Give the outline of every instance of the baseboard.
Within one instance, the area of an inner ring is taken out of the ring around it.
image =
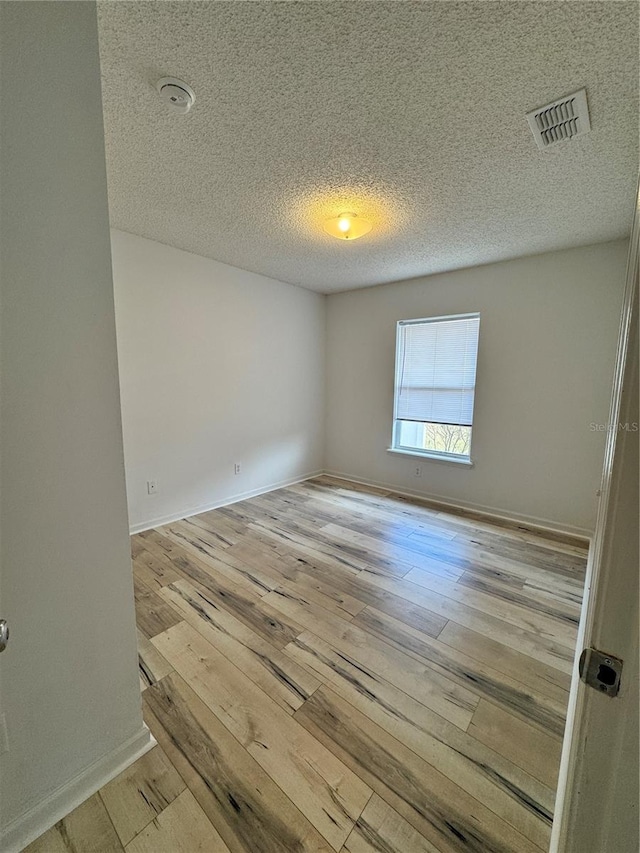
[[[576,526],[559,524],[551,520],[513,512],[502,509],[464,501],[453,502],[449,498],[435,494],[399,488],[391,484],[373,480],[367,480],[341,472],[327,470],[323,473],[329,476],[363,485],[386,489],[398,495],[421,499],[429,501],[455,513],[457,511],[470,511],[485,516],[487,520],[526,526],[536,531],[560,535],[569,539],[580,540],[580,544],[589,546],[593,534],[590,530]]]
[[[299,476],[277,482],[249,491],[233,495],[226,498],[182,510],[180,512],[154,518],[147,521],[135,524],[130,527],[130,534],[132,535],[183,519],[224,506],[226,506],[282,488],[319,476],[324,473],[322,469]]]
[[[471,511],[486,517],[490,521],[525,525],[529,528],[545,533],[551,533],[580,540],[580,544],[589,545],[592,537],[592,531],[576,526],[559,524],[549,519],[517,513],[481,504],[463,501],[453,502],[449,498],[436,494],[407,489],[402,489],[390,483],[361,478],[350,474],[325,469],[316,471],[231,496],[227,498],[184,509],[180,512],[158,517],[130,526],[130,534],[132,535],[224,506],[229,505],[326,474],[333,477],[367,486],[386,489],[399,495],[426,500],[452,511]]]
[[[49,796],[2,829],[0,833],[0,849],[5,853],[18,853],[33,841],[100,789],[153,747],[157,743],[144,723],[142,729],[115,750],[97,760],[79,774],[52,792]]]

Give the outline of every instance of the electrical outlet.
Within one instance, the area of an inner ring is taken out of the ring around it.
[[[415,477],[421,477],[422,470],[421,466],[417,465],[419,466],[415,466],[414,471],[414,473]]]
[[[148,495],[153,495],[157,494],[158,490],[158,480],[148,480],[147,483],[147,489]]]
[[[237,475],[241,473],[241,464],[239,463],[235,463],[234,466],[234,474]]]

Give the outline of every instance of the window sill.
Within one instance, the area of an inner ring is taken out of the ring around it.
[[[469,458],[462,458],[450,457],[425,451],[407,449],[387,448],[387,452],[399,455],[414,457],[447,464],[462,465],[468,467],[473,467],[473,461]]]

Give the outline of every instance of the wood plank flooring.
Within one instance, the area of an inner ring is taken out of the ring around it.
[[[548,850],[557,775],[587,555],[585,542],[512,524],[497,525],[474,513],[446,514],[439,506],[325,476],[139,534],[132,541],[143,714],[159,745],[26,849],[31,853],[351,853],[540,853]]]

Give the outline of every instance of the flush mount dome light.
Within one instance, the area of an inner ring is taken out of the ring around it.
[[[365,235],[371,230],[372,226],[371,222],[354,213],[348,212],[344,212],[336,217],[330,218],[325,221],[323,226],[326,233],[341,240],[352,240],[357,239]]]

